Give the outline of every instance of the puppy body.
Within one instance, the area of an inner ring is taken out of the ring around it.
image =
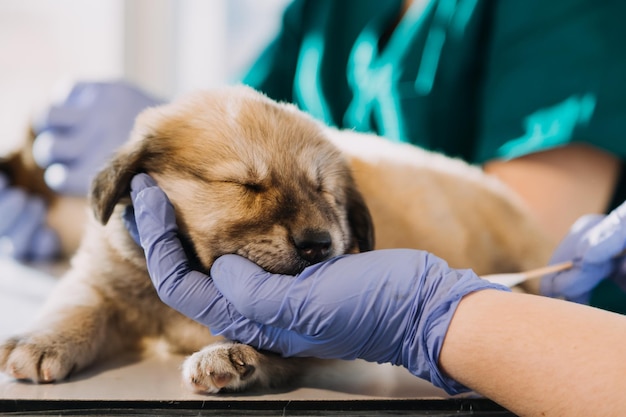
[[[444,259],[454,268],[472,268],[478,275],[526,270],[545,265],[554,247],[517,195],[494,177],[486,175],[479,167],[471,166],[461,160],[455,159],[406,144],[392,142],[373,135],[366,135],[349,131],[331,131],[330,139],[347,156],[354,179],[370,211],[376,232],[376,248],[415,248],[429,251]]]
[[[0,345],[0,369],[16,378],[47,382],[61,379],[106,355],[139,346],[145,337],[162,337],[174,351],[192,353],[183,364],[183,379],[193,390],[213,393],[222,390],[240,390],[253,385],[265,387],[291,382],[300,372],[322,362],[311,359],[286,359],[212,336],[209,330],[163,305],[148,278],[143,251],[132,241],[121,221],[121,212],[128,203],[129,180],[139,171],[152,174],[175,206],[181,235],[196,262],[195,267],[207,272],[215,259],[225,253],[239,253],[273,273],[294,274],[309,265],[340,254],[380,248],[409,247],[428,250],[448,260],[452,266],[473,268],[480,273],[513,271],[544,264],[551,248],[523,208],[503,186],[462,162],[404,145],[392,144],[376,137],[326,128],[290,105],[278,104],[245,87],[232,87],[196,94],[171,104],[148,110],[139,116],[129,141],[95,180],[90,200],[93,208],[83,239],[68,272],[56,288],[34,328]],[[374,246],[374,227],[378,243]]]

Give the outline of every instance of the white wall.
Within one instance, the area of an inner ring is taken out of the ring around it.
[[[0,154],[4,153],[21,140],[31,114],[46,105],[58,85],[66,85],[77,80],[95,80],[125,78],[134,82],[150,92],[164,98],[171,98],[190,89],[209,87],[233,80],[252,59],[277,29],[280,13],[289,0],[0,0]]]
[[[0,152],[5,150],[21,139],[29,117],[35,108],[44,104],[50,95],[53,87],[61,81],[84,78],[122,77],[122,56],[119,46],[122,42],[122,26],[119,18],[122,8],[121,0],[53,0],[0,0]]]

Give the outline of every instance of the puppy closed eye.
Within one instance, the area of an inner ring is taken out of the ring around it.
[[[253,182],[246,182],[240,185],[242,185],[247,190],[254,193],[260,193],[264,191],[265,191],[265,187],[262,184]]]
[[[262,183],[253,181],[227,180],[222,183],[231,184],[251,193],[261,193],[267,189]]]
[[[342,168],[318,167],[310,178],[311,178],[311,183],[319,194],[332,194],[344,187],[341,186],[346,174],[345,170]]]

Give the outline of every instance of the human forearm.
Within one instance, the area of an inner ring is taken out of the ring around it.
[[[486,172],[499,178],[521,197],[556,244],[561,240],[575,220],[584,214],[595,213],[603,213],[607,210],[619,172],[619,160],[613,155],[588,145],[570,145],[565,147],[544,151],[505,161],[490,161],[483,167]]]
[[[623,392],[625,386],[626,364],[623,347],[626,342],[626,317],[563,301],[522,294],[486,290],[471,294],[462,300],[451,323],[441,351],[440,366],[451,377],[522,416],[560,416],[621,415],[626,405]]]

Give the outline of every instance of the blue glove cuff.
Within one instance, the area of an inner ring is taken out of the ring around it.
[[[511,290],[507,287],[480,279],[470,270],[454,271],[450,273],[462,274],[455,283],[446,290],[448,294],[432,294],[424,298],[420,304],[415,306],[414,315],[420,310],[429,312],[427,317],[417,318],[412,322],[416,324],[409,332],[411,336],[407,337],[403,347],[402,358],[403,363],[410,372],[417,376],[428,380],[436,386],[445,390],[450,395],[471,391],[470,389],[445,375],[439,370],[439,356],[450,323],[459,303],[464,296],[477,291],[488,289],[506,291]],[[424,305],[428,303],[436,304],[431,309]]]

